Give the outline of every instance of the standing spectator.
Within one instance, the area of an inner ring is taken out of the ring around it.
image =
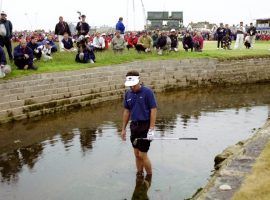
[[[31,41],[27,43],[27,46],[33,51],[34,59],[34,60],[36,59],[40,60],[42,53],[40,49],[38,49],[38,45],[39,46],[37,42],[37,38],[35,36],[31,36]]]
[[[105,49],[105,41],[103,37],[101,37],[99,32],[98,31],[95,35],[95,37],[93,39],[92,46],[94,47],[94,51],[101,51]]]
[[[121,37],[119,29],[118,32],[117,30],[114,38],[113,38],[111,42],[112,48],[115,53],[122,53],[125,47],[125,41],[123,37]]]
[[[193,51],[193,39],[189,32],[187,31],[184,36],[182,41],[183,45],[183,47],[187,53],[188,49],[192,49],[190,50]]]
[[[38,68],[33,65],[33,52],[27,45],[26,39],[21,39],[20,44],[14,48],[14,62],[18,69],[25,69],[23,70],[31,69],[35,70]]]
[[[9,56],[9,60],[13,60],[12,51],[12,46],[11,42],[12,36],[12,31],[13,27],[11,21],[7,20],[7,15],[6,13],[2,11],[1,13],[0,26],[0,44],[3,48],[5,46],[7,50],[7,52]]]
[[[86,17],[85,15],[81,15],[80,19],[81,21],[77,23],[76,30],[77,30],[77,34],[78,36],[83,35],[83,36],[87,35],[90,29],[90,28],[89,24],[85,21]]]
[[[9,65],[7,65],[5,53],[2,47],[0,45],[0,78],[6,77],[4,76],[12,71],[11,70],[11,69]]]
[[[235,44],[234,49],[242,48],[244,40],[244,37],[245,29],[243,25],[243,22],[240,22],[240,23],[236,30],[236,40]]]
[[[225,29],[222,22],[221,24],[220,22],[220,26],[218,27],[216,31],[217,37],[217,49],[219,49],[223,48],[222,43],[222,39],[225,35]]]
[[[203,47],[203,43],[204,41],[202,36],[200,32],[198,31],[193,38],[194,50],[197,52],[202,52]]]
[[[140,52],[141,54],[141,51],[147,52],[151,52],[151,47],[153,42],[151,37],[149,35],[148,36],[146,31],[142,31],[142,35],[139,38],[136,46],[135,47],[139,54]]]
[[[62,16],[59,17],[59,22],[56,24],[55,29],[55,35],[57,35],[60,49],[61,52],[63,50],[63,46],[60,45],[62,45],[61,41],[63,40],[64,34],[64,33],[68,33],[69,36],[71,36],[71,33],[68,25],[67,22],[64,21]]]
[[[116,31],[120,31],[121,36],[124,38],[125,27],[123,23],[123,17],[119,17],[119,20],[116,25]]]
[[[170,37],[171,41],[171,51],[176,51],[177,53],[178,49],[178,37],[176,33],[175,29],[171,29],[169,37]]]
[[[250,46],[251,44],[250,48],[253,48],[254,46],[255,41],[256,37],[256,33],[257,33],[255,25],[254,27],[252,22],[251,24],[250,22],[250,27],[248,28],[247,33],[249,34],[250,38]]]

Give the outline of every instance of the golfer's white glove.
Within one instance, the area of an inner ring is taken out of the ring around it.
[[[154,139],[155,131],[153,129],[149,129],[148,133],[147,134],[147,139],[151,141]]]

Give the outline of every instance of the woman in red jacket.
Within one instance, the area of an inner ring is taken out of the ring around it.
[[[204,42],[203,38],[201,34],[202,33],[198,31],[193,38],[194,48],[194,50],[198,52],[202,52],[203,46],[203,42]]]

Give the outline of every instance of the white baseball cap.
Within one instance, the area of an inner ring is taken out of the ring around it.
[[[171,32],[175,32],[176,30],[175,29],[171,29],[170,33]]]
[[[139,78],[141,77],[137,76],[126,76],[125,86],[129,86],[128,87],[137,85],[139,82]]]

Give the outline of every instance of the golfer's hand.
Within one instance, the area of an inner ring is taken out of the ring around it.
[[[123,141],[126,141],[126,130],[124,128],[121,132],[121,137]]]
[[[149,129],[148,133],[147,134],[147,139],[151,141],[154,139],[155,133],[154,129]]]

